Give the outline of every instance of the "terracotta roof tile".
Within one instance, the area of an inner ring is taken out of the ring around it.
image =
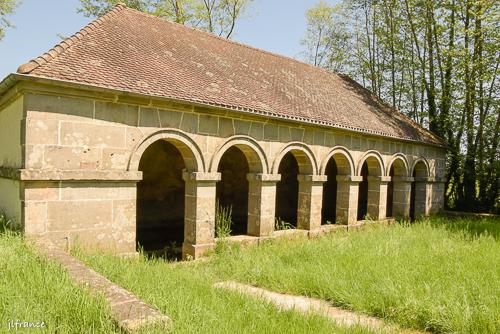
[[[440,139],[396,110],[385,104],[376,96],[348,77],[327,71],[298,61],[224,39],[208,33],[167,21],[118,5],[108,13],[90,24],[46,53],[19,68],[17,72],[29,75],[76,82],[103,87],[212,105],[265,115],[397,138],[444,145]]]

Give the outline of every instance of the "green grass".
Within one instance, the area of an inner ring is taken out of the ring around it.
[[[79,333],[120,333],[107,311],[107,307],[103,299],[94,297],[87,292],[75,286],[70,280],[67,274],[58,265],[47,262],[36,255],[19,234],[7,231],[0,234],[0,333],[66,333],[70,334]],[[9,330],[8,323],[15,320],[31,322],[44,321],[45,328]]]
[[[145,301],[153,305],[173,319],[173,333],[374,333],[362,328],[346,329],[337,327],[324,318],[317,316],[304,316],[292,311],[280,312],[273,306],[267,303],[229,291],[213,288],[212,284],[220,280],[217,273],[204,263],[192,263],[168,264],[161,260],[151,260],[144,257],[133,259],[125,259],[107,255],[85,255],[77,250],[77,255],[85,260],[94,268],[115,282],[128,289]]]
[[[364,328],[349,329],[336,327],[328,319],[312,315],[305,316],[292,311],[281,312],[267,303],[229,291],[211,288],[213,283],[230,279],[277,291],[321,298],[335,305],[384,318],[403,326],[445,333],[500,333],[500,251],[498,218],[455,218],[435,217],[412,225],[385,227],[371,227],[361,231],[341,232],[313,240],[296,239],[272,241],[260,246],[243,249],[223,243],[207,262],[168,263],[160,259],[149,259],[144,256],[124,258],[103,254],[88,254],[77,250],[75,254],[101,273],[159,309],[173,319],[173,333],[370,333]],[[61,268],[38,257],[18,233],[8,232],[0,233],[0,333],[7,332],[8,320],[36,321],[43,320],[47,327],[39,333],[119,333],[102,298],[96,298],[73,284]]]
[[[213,282],[231,279],[277,291],[322,298],[335,305],[388,319],[406,327],[445,333],[498,333],[500,329],[500,244],[495,236],[498,231],[498,217],[475,220],[459,219],[448,220],[440,216],[408,226],[376,227],[357,232],[339,233],[313,240],[278,240],[261,246],[244,249],[237,247],[219,247],[219,251],[210,261],[187,264],[168,264],[160,260],[149,261],[141,257],[137,259],[122,259],[107,255],[79,255],[91,266],[119,284],[129,289],[173,318],[176,332],[182,333],[197,332],[289,332],[332,332],[331,324],[319,317],[304,318],[292,312],[277,312],[275,308],[234,293],[210,289]]]

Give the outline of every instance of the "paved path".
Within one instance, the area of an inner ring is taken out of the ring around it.
[[[119,286],[113,283],[64,251],[58,248],[49,242],[44,240],[36,239],[38,240],[32,240],[38,251],[50,260],[61,264],[64,269],[66,269],[72,279],[79,284],[88,288],[94,293],[100,293],[105,297],[110,307],[111,315],[117,322],[120,327],[129,332],[132,332],[146,326],[151,326],[168,327],[171,322],[170,318],[166,316],[156,309],[140,300],[130,292]]]
[[[283,294],[244,284],[229,281],[227,282],[221,282],[214,284],[214,288],[219,288],[236,291],[249,296],[263,299],[275,305],[279,308],[285,310],[294,310],[303,313],[316,313],[327,317],[334,321],[337,325],[349,327],[359,325],[376,330],[382,330],[395,333],[426,333],[419,331],[399,328],[380,319],[348,311],[335,307],[328,303],[322,300],[313,298]]]

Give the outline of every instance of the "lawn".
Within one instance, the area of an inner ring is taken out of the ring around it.
[[[104,299],[95,297],[74,285],[70,280],[67,274],[58,265],[50,263],[38,257],[34,252],[32,248],[27,245],[19,234],[11,232],[0,233],[0,333],[59,333],[63,334],[86,333],[121,333],[109,315]],[[15,321],[36,323],[38,328],[28,328],[9,329],[9,323],[13,324]]]
[[[205,271],[197,272],[193,266],[169,265],[160,260],[148,260],[143,257],[132,260],[125,260],[111,256],[85,256],[89,262],[95,262],[97,268],[114,280],[128,288],[148,302],[154,305],[174,319],[173,332],[178,333],[313,333],[374,333],[363,328],[343,329],[333,326],[331,322],[318,316],[304,316],[291,311],[281,312],[270,305],[235,294],[213,289],[210,284],[217,279],[212,273]],[[89,333],[122,333],[111,317],[103,298],[96,297],[72,283],[64,270],[56,264],[50,263],[39,257],[18,233],[4,232],[0,230],[0,333],[56,333],[60,334]],[[42,328],[20,329],[9,329],[9,324],[17,320],[35,323]],[[151,333],[146,329],[139,333]]]
[[[328,320],[319,316],[305,316],[291,311],[281,312],[271,305],[234,292],[211,288],[213,283],[226,280],[235,280],[276,291],[321,298],[341,307],[384,318],[405,327],[444,333],[498,333],[500,329],[500,222],[498,218],[452,219],[436,217],[410,225],[368,227],[360,231],[340,232],[316,239],[275,240],[257,247],[242,248],[221,243],[207,261],[169,263],[161,259],[123,258],[105,254],[89,254],[75,249],[74,254],[96,270],[156,307],[173,319],[173,333],[371,333],[366,328],[349,329],[336,327]],[[5,331],[9,319],[44,320],[50,328],[45,333],[109,333],[118,332],[102,300],[73,285],[59,267],[39,259],[18,234],[8,232],[0,235],[0,304],[2,308],[0,332]]]
[[[91,266],[111,279],[129,289],[173,318],[176,332],[245,332],[294,332],[332,332],[330,325],[320,318],[302,319],[290,313],[279,315],[273,307],[260,304],[231,292],[222,292],[210,288],[215,281],[234,280],[277,291],[321,298],[335,305],[384,318],[406,327],[442,333],[498,333],[500,328],[500,244],[498,239],[500,227],[499,218],[463,219],[447,219],[443,217],[435,217],[410,225],[367,228],[359,232],[337,233],[314,240],[277,240],[258,247],[246,248],[221,246],[209,261],[185,264],[168,264],[161,260],[125,259],[107,255],[77,254]]]

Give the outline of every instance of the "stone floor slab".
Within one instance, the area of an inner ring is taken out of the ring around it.
[[[337,308],[326,302],[320,299],[283,294],[252,286],[231,281],[215,283],[213,287],[229,290],[236,291],[242,294],[262,299],[274,305],[283,310],[294,310],[303,313],[316,313],[331,319],[338,325],[349,327],[359,325],[376,330],[383,330],[395,333],[426,333],[421,331],[400,328],[385,322],[381,319]]]

